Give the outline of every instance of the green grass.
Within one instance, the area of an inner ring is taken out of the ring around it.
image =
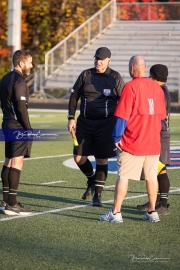
[[[145,182],[130,181],[128,193],[122,208],[123,224],[110,224],[99,221],[99,216],[109,210],[113,204],[114,188],[111,187],[103,190],[103,199],[104,203],[102,208],[90,207],[91,199],[86,202],[81,200],[86,184],[86,180],[80,171],[64,166],[63,162],[72,157],[72,142],[68,133],[67,140],[54,142],[33,142],[31,159],[25,161],[21,176],[21,181],[18,192],[18,200],[38,214],[21,218],[9,218],[0,212],[0,270],[32,270],[36,269],[45,270],[64,269],[71,270],[122,269],[144,269],[171,270],[179,269],[179,255],[180,251],[179,244],[180,239],[179,228],[179,218],[180,200],[179,191],[175,191],[169,194],[170,216],[161,216],[161,222],[155,224],[142,221],[143,211],[136,210],[136,205],[147,201],[147,197],[139,197],[132,199],[126,199],[131,196],[146,195]],[[67,113],[54,112],[30,111],[30,117],[33,128],[55,128],[66,129],[67,123]],[[171,115],[171,144],[180,146],[180,116]],[[180,169],[168,170],[171,183],[171,190],[177,190],[180,186]],[[109,173],[106,185],[111,186],[115,184],[116,175]],[[4,144],[0,142],[0,161],[4,160]],[[50,158],[34,159],[32,158],[52,156]],[[56,182],[53,184],[41,185],[48,182]]]

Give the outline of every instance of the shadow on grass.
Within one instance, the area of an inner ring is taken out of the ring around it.
[[[18,191],[18,195],[16,196],[21,197],[28,198],[32,199],[43,200],[54,202],[60,203],[58,202],[66,203],[75,204],[79,205],[82,204],[82,201],[74,199],[70,199],[58,196],[57,198],[57,196],[47,195],[37,194],[24,192]],[[51,207],[52,209],[52,206]]]
[[[22,182],[18,184],[21,184],[19,185],[32,186],[36,186],[46,188],[56,188],[69,189],[80,190],[84,190],[87,188],[85,187],[77,187],[71,186],[51,185],[43,184],[27,183]],[[132,193],[145,194],[145,192],[143,191],[132,191],[128,190],[128,193]],[[110,193],[108,192],[114,193],[114,189],[105,189],[104,188],[103,193]]]
[[[72,214],[65,214],[61,212],[57,213],[52,213],[55,214],[61,215],[63,216],[77,219],[92,220],[99,220],[99,217],[103,214],[107,213],[112,206],[108,208],[109,207],[104,207],[98,208],[100,207],[94,207],[89,205],[94,211],[88,211],[83,210],[84,208],[81,210],[74,209],[73,211],[74,215]],[[128,220],[141,221],[144,212],[136,209],[134,211],[134,207],[128,206],[122,207],[122,212],[123,220]],[[97,213],[96,209],[102,209],[101,214]],[[96,215],[96,217],[91,217],[88,215]],[[108,223],[107,221],[106,223]],[[106,209],[107,208],[109,209]],[[137,216],[134,216],[135,215]]]
[[[100,214],[96,213],[93,213],[97,216],[95,217],[89,217],[81,215],[78,216],[76,213],[74,215],[70,214],[65,214],[61,212],[57,213],[51,213],[53,214],[60,215],[66,217],[78,219],[89,220],[94,220],[99,221],[99,219],[101,215],[101,214]],[[126,215],[125,211],[122,216],[124,222],[124,220],[140,221],[142,220],[142,215],[138,215],[138,217],[130,216],[126,216]],[[109,223],[107,222],[102,222],[105,223]],[[103,213],[102,214],[104,214],[106,213],[101,212]]]
[[[53,185],[49,185],[45,184],[46,185],[40,184],[25,183],[19,183],[20,185],[33,186],[37,186],[45,188],[56,188],[71,189],[84,190],[87,188],[85,187],[80,187],[66,186],[62,186],[58,185],[58,186]]]

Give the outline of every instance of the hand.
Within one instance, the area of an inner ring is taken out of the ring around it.
[[[68,124],[67,127],[69,132],[71,133],[72,129],[74,129],[75,131],[76,127],[76,123],[74,119],[70,119],[72,120],[68,120]]]
[[[115,145],[117,148],[118,149],[121,151],[122,151],[121,146],[123,146],[122,141],[121,143],[121,139],[119,142],[115,143]]]

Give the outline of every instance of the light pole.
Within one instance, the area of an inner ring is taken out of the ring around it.
[[[8,43],[7,41],[8,46],[12,46],[12,55],[16,50],[20,50],[21,48],[21,4],[21,0],[8,0]]]

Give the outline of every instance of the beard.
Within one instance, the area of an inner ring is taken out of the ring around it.
[[[22,70],[23,75],[29,76],[30,74],[30,68],[28,68],[24,67]]]

